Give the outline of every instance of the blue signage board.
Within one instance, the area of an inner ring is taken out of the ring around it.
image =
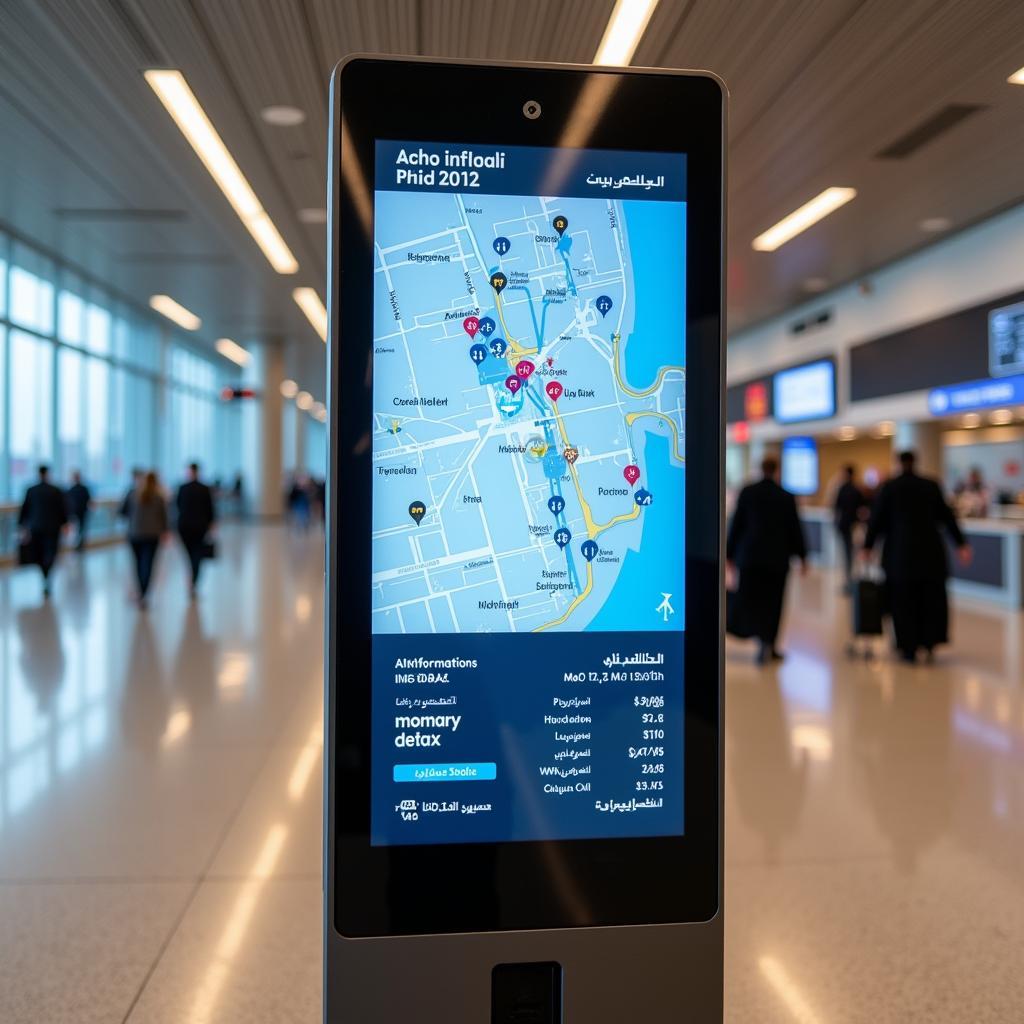
[[[783,487],[791,493],[800,496],[807,496],[816,494],[819,488],[819,464],[817,444],[813,437],[805,436],[791,436],[783,440],[781,466]]]
[[[935,416],[944,416],[973,410],[1024,404],[1024,374],[993,379],[981,380],[937,388],[930,391],[928,398],[929,411]]]

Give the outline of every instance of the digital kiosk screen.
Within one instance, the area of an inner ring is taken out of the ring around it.
[[[681,154],[381,141],[376,142],[372,468],[372,703],[371,842],[375,845],[531,841],[681,835],[684,831],[684,553],[686,322],[686,160]]]

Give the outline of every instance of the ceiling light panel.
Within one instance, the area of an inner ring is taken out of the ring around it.
[[[594,65],[613,66],[625,66],[629,65],[659,0],[617,0],[599,47],[593,61]]]
[[[855,198],[857,194],[856,189],[849,187],[829,187],[791,213],[753,240],[752,246],[756,251],[772,252]]]
[[[300,287],[293,290],[293,298],[299,306],[321,339],[326,343],[327,337],[327,312],[316,290],[311,287]]]
[[[145,78],[261,249],[273,268],[280,274],[294,274],[298,269],[297,261],[273,224],[256,195],[201,106],[180,71],[151,69],[145,72]]]
[[[186,330],[195,331],[201,327],[202,321],[198,316],[177,302],[169,296],[164,294],[152,295],[149,301],[150,307],[176,324]]]

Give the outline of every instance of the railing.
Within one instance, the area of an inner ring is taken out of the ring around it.
[[[123,498],[104,498],[91,501],[86,527],[85,544],[89,547],[112,543],[125,538],[127,523],[118,514]],[[13,564],[16,559],[19,537],[18,517],[21,507],[20,503],[0,503],[0,566]],[[243,513],[239,500],[230,492],[217,497],[218,516],[222,519],[239,519]],[[78,539],[74,526],[62,536],[62,544],[66,547],[76,544]]]

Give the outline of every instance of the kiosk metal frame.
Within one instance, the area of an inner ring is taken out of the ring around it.
[[[352,56],[336,67],[331,85],[328,308],[329,413],[324,848],[324,1021],[387,1024],[407,1020],[448,1024],[651,1022],[713,1022],[722,1020],[723,940],[722,583],[724,427],[724,268],[726,89],[717,77],[707,72]],[[374,137],[558,146],[572,113],[587,105],[596,106],[581,147],[686,151],[692,167],[694,225],[687,229],[687,468],[686,835],[677,839],[512,843],[472,846],[368,848],[369,637],[359,600],[369,604],[367,517],[351,509],[369,496],[352,490],[369,463],[370,300],[365,294],[367,253],[372,279],[373,145]],[[445,124],[454,109],[468,125],[485,102],[509,124],[486,137]],[[501,90],[477,100],[478,86],[490,83]],[[454,868],[443,877],[448,855]]]

